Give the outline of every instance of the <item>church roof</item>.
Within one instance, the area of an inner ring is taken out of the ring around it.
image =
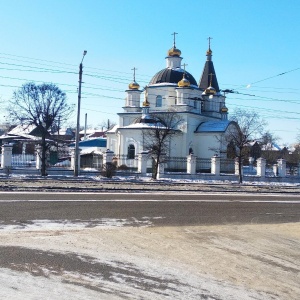
[[[201,78],[199,82],[199,88],[204,91],[206,89],[210,86],[210,82],[211,84],[211,86],[218,92],[220,91],[218,83],[216,74],[213,63],[211,60],[207,60],[205,63]]]
[[[224,120],[222,121],[212,121],[202,122],[197,128],[195,132],[202,132],[200,133],[209,132],[225,132],[230,123],[234,123],[232,121]]]
[[[183,77],[184,70],[180,68],[174,68],[176,69],[169,68],[165,68],[154,75],[149,84],[168,83],[172,83],[177,85],[179,81],[181,81]],[[185,71],[185,78],[189,81],[191,85],[193,85],[197,86],[197,83],[195,79],[189,72]]]

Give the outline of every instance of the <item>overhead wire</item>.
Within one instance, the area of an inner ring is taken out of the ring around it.
[[[29,72],[45,72],[61,74],[69,74],[78,75],[78,72],[72,71],[68,71],[69,68],[60,69],[44,68],[19,64],[5,63],[0,62],[0,64],[10,66],[24,68],[28,69],[23,69],[1,68],[3,70]],[[123,84],[127,83],[130,79],[118,76],[111,75],[111,74],[105,75],[94,72],[84,74],[88,77],[111,81]],[[259,101],[277,101],[287,103],[291,103],[298,104],[296,100],[278,99],[260,96],[254,95],[250,95],[260,99],[253,98],[250,100]],[[22,56],[9,55],[13,57],[24,58],[41,62],[46,62],[63,65],[75,67],[76,65],[72,64],[62,63],[51,61],[38,59],[34,59]],[[102,97],[119,100],[124,100],[124,98],[116,97],[105,95],[86,92],[83,92],[83,96],[84,95],[91,97]],[[291,70],[263,79],[253,82],[252,85],[273,78],[295,71],[300,69],[300,68],[296,68]],[[114,92],[121,92],[121,89],[117,90],[113,88],[109,88],[109,89],[93,87],[87,85],[95,85],[87,82],[86,88],[91,89],[107,90]],[[111,72],[122,74],[132,75],[131,73],[109,70],[101,69],[97,68],[85,67],[88,71],[88,69]],[[279,110],[268,109],[275,112],[276,111],[282,113],[295,113],[291,112]],[[68,86],[76,88],[78,87],[76,85],[60,83],[60,85]],[[18,86],[10,85],[2,85],[1,86],[9,87],[18,88]],[[141,83],[149,83],[146,81],[140,80]],[[77,93],[77,91],[67,91],[73,93]],[[41,64],[47,66],[52,66],[47,64]],[[148,75],[141,75],[142,76],[148,77]],[[154,94],[148,93],[150,96]],[[2,79],[5,76],[0,76]],[[15,80],[21,80],[20,78]],[[41,82],[40,80],[35,82]],[[293,90],[299,90],[298,88]],[[236,93],[240,95],[242,93]],[[267,88],[265,87],[259,87],[262,88]],[[281,89],[279,88],[273,88],[276,89]],[[11,58],[7,58],[11,60]]]

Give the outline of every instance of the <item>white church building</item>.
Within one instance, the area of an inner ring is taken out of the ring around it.
[[[129,84],[129,88],[125,91],[126,95],[125,105],[122,112],[118,113],[119,117],[119,124],[107,132],[107,148],[114,152],[115,155],[126,155],[131,158],[148,149],[144,149],[143,136],[143,131],[152,126],[151,119],[151,113],[163,113],[172,110],[179,114],[182,121],[178,129],[180,132],[171,142],[167,156],[172,157],[186,157],[192,153],[197,157],[202,158],[210,158],[215,155],[226,157],[226,145],[222,145],[221,138],[223,134],[232,126],[237,126],[234,122],[228,121],[228,110],[225,104],[225,95],[221,94],[218,83],[212,59],[212,51],[209,43],[203,70],[198,83],[192,75],[185,70],[185,65],[182,65],[181,51],[175,46],[175,33],[174,35],[174,43],[172,48],[167,52],[166,63],[166,67],[155,74],[147,86],[142,91],[135,79],[135,71],[133,82]]]

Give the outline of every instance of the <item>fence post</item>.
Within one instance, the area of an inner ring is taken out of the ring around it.
[[[162,174],[163,175],[165,172],[165,161],[166,157],[165,153],[161,155],[160,163],[158,165],[157,176],[158,180]]]
[[[279,159],[278,161],[277,159],[278,169],[278,176],[282,177],[286,177],[286,160],[284,159]]]
[[[108,163],[112,163],[113,158],[114,156],[114,152],[108,149],[103,153],[103,165],[107,164]]]
[[[75,148],[72,148],[71,151],[71,166],[70,164],[71,169],[73,169],[74,171],[75,167],[75,152],[76,154]],[[80,172],[80,155],[81,149],[79,149],[78,154],[78,169]]]
[[[140,175],[146,175],[147,171],[148,152],[149,151],[141,151],[143,152],[139,153],[138,158],[138,172],[142,174]]]
[[[279,165],[275,164],[273,166],[273,172],[275,176],[278,176],[278,166]]]
[[[41,170],[41,155],[42,147],[39,145],[38,144],[35,148],[36,156],[36,169]]]
[[[12,165],[12,145],[8,144],[4,144],[3,146],[2,144],[2,151],[1,162],[1,166],[4,170],[5,167],[11,167]]]
[[[266,167],[266,159],[262,158],[258,158],[257,161],[257,176],[264,177],[265,177]]]
[[[238,158],[235,158],[235,175],[239,175],[239,162]],[[241,168],[242,174],[243,172],[243,165]]]
[[[218,175],[220,175],[220,157],[218,155],[214,155],[211,159],[211,174]]]
[[[187,156],[187,173],[192,175],[196,174],[196,156],[195,156],[192,154],[191,154]]]

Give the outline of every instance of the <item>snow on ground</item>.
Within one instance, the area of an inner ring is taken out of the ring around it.
[[[134,228],[134,241],[129,227],[118,233],[111,231],[111,227],[87,229],[77,227],[77,232],[66,230],[53,232],[53,223],[49,223],[50,231],[45,229],[49,226],[43,221],[43,227],[38,233],[36,229],[32,232],[26,230],[26,236],[23,229],[11,229],[1,234],[2,245],[10,246],[9,250],[24,258],[25,264],[20,261],[11,266],[11,270],[2,267],[0,278],[1,285],[0,294],[1,299],[83,299],[221,299],[227,300],[236,299],[251,300],[256,299],[274,299],[264,292],[241,286],[215,278],[200,270],[196,270],[177,260],[167,259],[167,253],[163,253],[163,257],[150,255],[146,248],[140,249],[142,253],[137,253],[140,246],[136,245],[135,238],[141,239],[148,243],[142,236],[137,237],[141,228]],[[113,244],[115,239],[118,245],[124,238],[133,242],[128,254],[122,246],[118,251],[118,246]],[[37,256],[42,254],[46,256],[50,256],[53,263],[51,267],[47,264],[42,264]],[[58,268],[55,262],[62,260],[65,266]],[[35,256],[34,261],[29,260],[31,256]],[[100,237],[109,233],[104,239]],[[68,248],[68,243],[74,244]],[[110,244],[106,242],[111,238]],[[113,237],[116,233],[117,238]],[[99,239],[100,243],[95,240]]]
[[[300,261],[298,251],[300,244],[300,224],[260,225],[256,224],[248,225],[165,227],[132,226],[122,220],[102,220],[101,226],[91,228],[84,222],[78,222],[74,228],[59,226],[60,220],[56,222],[45,220],[39,223],[35,222],[23,228],[0,228],[0,299],[26,300],[45,299],[108,299],[112,300],[125,299],[184,299],[239,300],[300,299],[299,278]]]

